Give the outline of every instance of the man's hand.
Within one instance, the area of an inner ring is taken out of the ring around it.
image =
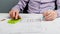
[[[17,10],[11,10],[9,13],[9,14],[12,19],[16,19],[20,18],[19,13],[19,11]]]
[[[50,21],[54,20],[54,18],[55,20],[57,16],[57,12],[52,10],[47,10],[49,11],[46,11],[42,14],[45,16],[45,20]]]

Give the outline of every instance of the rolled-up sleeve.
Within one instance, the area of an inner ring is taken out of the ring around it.
[[[56,10],[58,14],[58,17],[60,17],[60,0],[57,0],[57,10]]]
[[[18,4],[13,7],[12,9],[17,9],[19,11],[23,10],[25,7],[28,1],[29,0],[19,0]]]

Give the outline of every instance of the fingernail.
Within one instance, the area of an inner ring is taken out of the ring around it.
[[[15,19],[17,19],[16,17]]]

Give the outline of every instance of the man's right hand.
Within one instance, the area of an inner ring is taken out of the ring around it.
[[[17,10],[11,10],[9,13],[10,17],[13,19],[19,19],[20,18],[19,13],[19,11]]]

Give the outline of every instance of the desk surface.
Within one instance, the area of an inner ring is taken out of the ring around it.
[[[20,14],[21,18],[22,16],[22,21],[16,24],[9,24],[6,22],[10,19],[8,17],[10,16],[6,13],[0,13],[0,20],[5,18],[7,20],[3,21],[0,21],[0,34],[58,34],[56,33],[60,34],[60,18],[56,18],[56,19],[52,21],[48,21],[38,20],[41,19],[43,16],[40,14]],[[30,21],[30,19],[31,19],[31,20]],[[28,21],[27,22],[27,20],[28,20]]]

